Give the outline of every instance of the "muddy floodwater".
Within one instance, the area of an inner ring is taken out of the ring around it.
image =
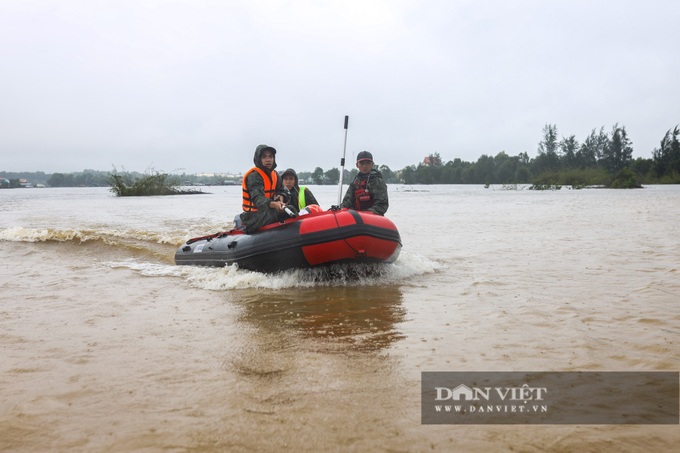
[[[240,204],[240,187],[205,187],[207,194],[163,197],[116,198],[105,188],[49,189],[0,190],[0,451],[145,451],[306,451],[408,452],[419,451],[671,451],[680,444],[680,425],[425,425],[421,423],[421,371],[680,371],[680,186],[651,186],[638,190],[597,189],[546,191],[474,186],[391,186],[387,214],[399,228],[404,247],[396,264],[359,272],[292,271],[269,275],[237,269],[174,266],[174,250],[189,238],[229,229]],[[324,208],[336,203],[337,187],[310,186]]]

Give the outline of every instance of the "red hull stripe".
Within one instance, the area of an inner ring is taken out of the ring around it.
[[[312,217],[306,218],[304,222],[301,222],[299,231],[301,235],[323,231],[333,230],[339,227],[344,227],[359,224],[365,224],[389,230],[397,231],[396,227],[392,221],[382,216],[350,210],[336,212],[331,215],[326,213]]]
[[[377,239],[373,237],[363,236],[357,236],[351,238],[307,246],[303,246],[302,250],[305,257],[310,266],[314,266],[326,263],[345,260],[355,260],[361,258],[368,258],[383,261],[391,257],[399,246],[399,244],[392,241]]]
[[[301,235],[322,231],[336,230],[338,226],[337,218],[342,216],[335,214],[333,215],[321,215],[309,218],[302,222],[300,222],[300,227],[299,231]]]

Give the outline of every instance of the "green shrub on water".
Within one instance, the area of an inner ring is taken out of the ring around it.
[[[609,175],[605,170],[596,168],[588,168],[586,169],[573,169],[564,171],[560,173],[560,181],[563,185],[570,186],[575,189],[580,189],[588,187],[605,185],[609,179]]]
[[[111,191],[117,196],[146,196],[169,195],[203,193],[198,191],[185,191],[178,189],[179,181],[178,177],[156,172],[134,179],[128,174],[123,174],[113,173],[109,175],[108,182],[111,187]]]
[[[607,186],[607,187],[612,188],[642,188],[642,185],[638,181],[636,175],[628,168],[624,168],[617,174]]]

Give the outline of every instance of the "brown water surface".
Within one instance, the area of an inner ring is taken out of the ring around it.
[[[219,229],[225,205],[234,201],[237,192],[150,200],[118,200],[96,190],[31,192],[33,211],[18,201],[18,190],[4,196],[0,226],[0,252],[4,262],[0,270],[0,392],[0,451],[560,451],[671,451],[680,441],[680,427],[644,425],[486,426],[422,425],[420,419],[420,372],[425,371],[643,371],[680,370],[680,187],[648,188],[641,191],[582,190],[539,193],[462,187],[432,186],[428,192],[401,192],[392,186],[390,216],[400,228],[405,251],[392,269],[357,279],[347,277],[326,279],[295,272],[269,276],[233,269],[178,268],[171,263],[174,250],[185,238]],[[335,189],[312,188],[318,199],[332,203]],[[424,205],[444,207],[434,216],[413,209]]]

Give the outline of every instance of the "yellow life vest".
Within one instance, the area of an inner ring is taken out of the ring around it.
[[[298,205],[299,210],[301,210],[307,206],[305,193],[306,187],[304,186],[299,186]]]

